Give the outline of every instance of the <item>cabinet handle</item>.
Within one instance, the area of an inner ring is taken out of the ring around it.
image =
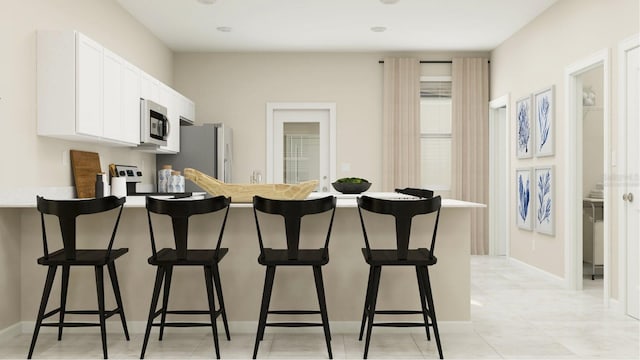
[[[623,200],[624,201],[633,202],[633,198],[634,198],[632,193],[626,193],[628,194],[623,194],[622,198]]]

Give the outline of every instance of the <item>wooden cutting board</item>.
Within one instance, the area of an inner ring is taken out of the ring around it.
[[[95,186],[96,174],[101,173],[99,154],[94,152],[89,152],[74,150],[70,150],[71,165],[73,170],[74,182],[76,189],[77,198],[91,198],[95,197]]]

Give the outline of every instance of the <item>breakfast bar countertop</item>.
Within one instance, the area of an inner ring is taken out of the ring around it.
[[[52,199],[70,199],[74,198],[74,187],[47,187],[37,188],[33,188],[28,188],[18,189],[11,192],[0,192],[0,208],[34,208],[36,205],[36,195],[40,195]],[[387,199],[406,199],[412,197],[392,192],[365,192],[361,194],[344,194],[332,192],[314,192],[308,198],[319,198],[324,196],[333,195],[337,197],[337,207],[342,208],[356,207],[356,197],[363,195]],[[452,199],[442,199],[442,208],[482,208],[487,206],[483,204]],[[128,196],[124,207],[133,208],[140,208],[145,207],[145,196]],[[232,203],[231,208],[248,208],[252,207],[252,203]],[[207,193],[202,192],[194,193],[196,199],[203,196]]]

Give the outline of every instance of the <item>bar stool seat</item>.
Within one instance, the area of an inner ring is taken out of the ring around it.
[[[298,250],[298,254],[296,259],[290,259],[288,256],[288,251],[285,249],[280,249],[264,248],[263,255],[258,258],[259,265],[269,265],[294,266],[298,265],[302,266],[324,265],[330,261],[327,253],[326,255],[324,249],[302,249]]]
[[[219,261],[228,253],[228,248],[222,248],[217,251],[213,250],[189,249],[185,258],[179,258],[176,250],[174,249],[164,248],[157,252],[157,256],[148,258],[148,263],[151,265],[166,265],[187,266],[191,265],[196,266],[203,266],[211,264],[214,262]]]
[[[366,248],[361,248],[366,263],[372,266],[427,266],[436,264],[437,258],[431,255],[428,248],[409,249],[408,251],[406,259],[398,259],[398,254],[397,250],[373,249],[370,250],[370,257]]]
[[[41,326],[58,328],[58,342],[62,339],[63,327],[80,327],[95,326],[100,327],[103,353],[104,359],[108,358],[106,334],[106,319],[114,315],[119,315],[127,342],[129,337],[116,271],[115,260],[127,253],[127,248],[112,249],[114,242],[123,207],[126,198],[118,198],[114,196],[92,199],[70,200],[52,200],[37,196],[37,208],[41,216],[42,240],[44,255],[37,260],[38,264],[48,267],[47,275],[33,335],[27,358],[32,357]],[[77,249],[77,240],[83,240],[76,237],[76,223],[79,216],[109,212],[110,211],[119,208],[108,246],[104,249]],[[79,266],[94,266],[97,294],[98,310],[73,310],[67,309],[67,295],[69,288],[69,280],[71,268]],[[45,224],[45,215],[52,215],[58,218],[64,248],[52,252],[48,250],[47,230]],[[60,299],[60,306],[52,311],[46,312],[56,273],[58,267],[62,267],[62,273]],[[104,275],[104,266],[107,266],[117,306],[114,310],[105,310]],[[98,322],[65,321],[66,314],[83,315],[98,315]],[[44,322],[44,320],[59,313],[59,322]]]

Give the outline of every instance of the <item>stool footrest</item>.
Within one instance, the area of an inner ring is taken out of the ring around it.
[[[44,315],[43,316],[43,320],[56,314],[60,312],[61,308],[60,307],[58,308],[53,310],[49,312]]]
[[[167,327],[209,327],[213,325],[209,322],[207,323],[205,322],[165,322],[164,326]],[[160,327],[163,324],[159,323],[153,323],[152,326]]]
[[[208,310],[169,310],[165,312],[168,314],[173,314],[192,315],[206,315],[210,314],[210,311]],[[215,313],[217,313],[221,310],[216,310]]]
[[[422,314],[423,312],[422,311],[412,310],[377,310],[376,309],[375,314],[392,315],[399,315],[418,314]]]
[[[318,323],[296,322],[276,322],[274,323],[266,323],[265,326],[274,327],[322,327],[323,325],[322,323]]]
[[[46,327],[61,327],[59,326],[66,327],[89,327],[100,326],[100,323],[95,323],[75,322],[66,322],[61,324],[59,323],[42,323],[41,326]]]
[[[384,323],[373,323],[372,326],[389,327],[424,327],[425,323],[402,322],[386,322]],[[431,326],[431,324],[428,325]]]
[[[271,314],[275,314],[282,315],[286,314],[291,315],[298,315],[317,314],[321,314],[321,312],[320,311],[312,310],[272,310],[274,311],[269,311],[266,313]]]

